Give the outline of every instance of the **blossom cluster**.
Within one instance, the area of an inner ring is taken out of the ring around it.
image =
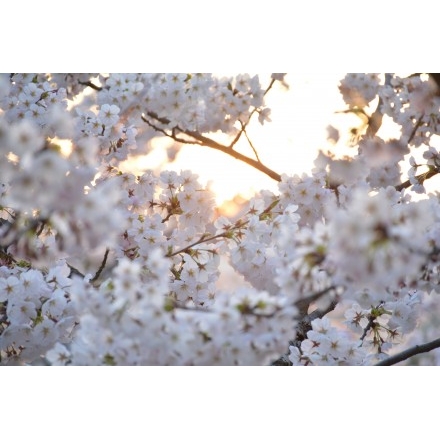
[[[440,109],[440,98],[437,92],[437,85],[429,78],[416,75],[404,78],[396,76],[392,78],[389,85],[385,85],[377,92],[383,101],[383,113],[391,117],[402,128],[402,140],[415,146],[429,145],[432,136],[437,135],[440,129],[439,111]]]
[[[339,88],[349,111],[387,115],[402,127],[400,139],[383,139],[378,133],[361,135],[350,156],[338,157],[322,148],[310,173],[301,175],[280,174],[277,191],[260,190],[233,216],[221,215],[215,204],[215,195],[192,171],[146,170],[138,175],[130,171],[127,159],[150,152],[150,140],[159,135],[186,143],[185,135],[204,140],[217,131],[237,140],[256,114],[261,124],[271,120],[263,97],[276,81],[284,83],[285,74],[273,74],[266,90],[257,75],[242,74],[227,78],[209,74],[111,74],[13,74],[0,76],[0,364],[105,365],[262,365],[270,363],[296,365],[370,365],[387,358],[413,340],[416,327],[425,328],[440,288],[440,207],[438,194],[426,192],[425,182],[440,172],[439,152],[431,143],[438,131],[439,97],[434,83],[423,76],[385,80],[378,74],[347,74]],[[225,263],[241,278],[241,285],[229,287],[219,283]],[[422,160],[410,155],[423,144]],[[408,176],[403,171],[403,163],[409,162]],[[234,151],[234,142],[222,150]],[[261,160],[251,162],[261,168]]]
[[[377,95],[380,83],[379,75],[372,73],[368,74],[354,73],[349,73],[340,82],[339,89],[344,100],[349,107],[364,107],[370,103]]]
[[[70,295],[70,289],[72,281],[69,277],[70,270],[66,263],[60,261],[58,265],[52,267],[43,274],[41,271],[18,265],[12,268],[1,266],[0,277],[0,364],[13,363],[17,361],[30,363],[37,360],[57,343],[69,343],[76,323],[76,315]]]
[[[121,259],[111,278],[96,289],[86,280],[75,279],[71,287],[71,295],[80,324],[69,347],[58,342],[47,354],[48,360],[57,365],[203,365],[254,365],[267,363],[285,348],[291,334],[294,330],[291,317],[295,310],[282,299],[251,289],[242,289],[234,296],[220,291],[215,305],[211,309],[178,308],[168,294],[168,275],[170,263],[157,248],[150,253],[149,260],[144,264],[125,258]]]

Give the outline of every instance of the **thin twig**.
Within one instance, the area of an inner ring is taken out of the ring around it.
[[[192,248],[197,245],[220,238],[228,238],[233,231],[241,229],[248,224],[251,220],[237,220],[233,226],[229,229],[222,233],[215,235],[208,235],[204,234],[200,239],[193,243],[179,250],[165,256],[170,258],[177,255],[182,253],[186,253]],[[266,208],[259,215],[261,220],[267,214],[278,204],[279,200],[277,199]]]
[[[141,115],[141,119],[146,123],[152,128],[157,131],[162,133],[166,136],[176,141],[177,142],[185,144],[189,144],[203,146],[203,144],[202,143],[197,141],[180,138],[176,135],[176,131],[179,131],[183,133],[185,132],[178,127],[174,127],[171,131],[171,134],[166,131],[166,130],[156,126],[146,119],[144,115]],[[146,113],[151,117],[156,119],[156,117],[154,113],[148,112]],[[163,120],[157,119],[158,121],[163,123]]]
[[[223,152],[235,158],[236,159],[246,163],[251,166],[267,175],[273,179],[279,182],[281,181],[281,177],[279,174],[257,161],[234,150],[229,149],[229,148],[214,141],[213,140],[202,135],[197,132],[185,132],[185,134],[189,135],[200,141],[203,145]]]
[[[185,134],[192,135],[195,139],[200,140],[203,145],[223,152],[251,166],[279,182],[281,181],[281,177],[279,174],[257,161],[234,150],[229,149],[229,148],[218,143],[195,132],[189,132]]]
[[[142,115],[141,118],[144,122],[152,128],[171,138],[177,142],[188,144],[192,144],[209,147],[223,152],[251,166],[279,182],[281,181],[281,175],[262,164],[255,149],[246,132],[246,128],[252,117],[257,112],[258,108],[254,108],[250,114],[248,119],[245,123],[240,121],[242,128],[232,142],[228,146],[220,144],[211,139],[206,137],[195,131],[183,130],[177,126],[172,129],[170,134],[165,129],[158,127]],[[243,133],[244,133],[257,159],[253,159],[238,152],[233,150],[233,146],[237,143]],[[162,118],[153,112],[145,112],[149,117],[165,125],[169,124],[171,122],[166,118]],[[177,137],[176,132],[177,130],[196,140],[194,141],[188,140]],[[269,92],[276,80],[272,79],[269,85],[262,96],[264,96]]]
[[[250,114],[248,120],[244,123],[240,121],[242,128],[236,136],[229,146],[230,149],[232,149],[236,143],[237,143],[253,116],[257,111],[257,108],[254,108]],[[266,89],[263,95],[263,98],[268,93],[274,84],[277,80],[273,79],[271,79],[271,81],[269,85]]]
[[[73,266],[68,263],[66,263],[70,270],[69,278],[71,278],[73,274],[74,275],[81,276],[79,277],[83,278],[86,276],[77,269]]]
[[[375,364],[375,366],[390,366],[398,363],[418,354],[425,353],[431,351],[435,349],[440,348],[440,338],[427,343],[421,345],[417,345],[413,347],[395,355],[389,357]]]
[[[171,135],[165,131],[165,130],[158,127],[153,124],[144,117],[144,115],[141,115],[141,119],[148,125],[155,130],[165,135],[165,136],[173,138],[176,141],[174,133]],[[151,114],[149,113],[148,113],[149,115]]]
[[[178,250],[170,254],[165,255],[170,258],[182,253],[186,253],[192,248],[197,245],[214,240],[218,238],[222,238],[227,236],[229,232],[230,231],[223,233],[211,236],[205,236],[203,235],[200,239],[184,248]]]
[[[258,162],[261,163],[261,161],[257,152],[253,144],[250,139],[244,126],[242,122],[242,130],[245,135],[246,138],[255,155]]]
[[[238,133],[231,143],[228,147],[229,149],[233,149],[233,148],[237,142],[238,142],[241,137],[241,136],[243,133],[243,127]],[[242,127],[245,126],[243,125],[245,124],[240,121],[242,125]]]
[[[104,255],[103,259],[99,268],[95,275],[90,281],[90,283],[93,283],[98,279],[106,265],[107,259],[109,253],[109,249],[107,248]]]
[[[208,235],[204,234],[200,239],[181,249],[170,254],[165,255],[170,258],[179,254],[184,253],[188,253],[189,250],[195,246],[204,243],[214,240],[218,238],[226,238],[231,235],[232,232],[237,229],[240,229],[250,222],[249,220],[244,222],[240,222],[226,231],[222,233],[215,235]]]
[[[163,133],[167,136],[179,142],[188,143],[204,146],[220,151],[251,166],[279,182],[281,181],[281,176],[277,173],[260,162],[254,159],[240,153],[230,148],[202,135],[199,132],[179,129],[182,133],[193,138],[198,142],[185,141],[179,138],[173,132],[172,134],[168,133],[163,129],[161,129],[150,122],[149,123],[143,115],[141,119],[154,129]],[[147,115],[154,119],[155,119],[162,123],[169,123],[169,121],[163,118],[158,118],[153,112],[147,112]]]
[[[418,128],[420,127],[424,114],[422,114],[417,121],[411,133],[409,138],[408,139],[407,144],[409,145],[412,141],[416,133]]]

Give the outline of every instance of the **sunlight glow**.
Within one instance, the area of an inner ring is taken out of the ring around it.
[[[286,75],[285,80],[289,87],[288,90],[278,82],[266,96],[266,103],[271,109],[271,122],[266,122],[263,127],[256,118],[249,124],[247,132],[263,164],[280,174],[284,173],[289,175],[307,173],[312,170],[319,150],[330,151],[339,157],[356,153],[348,145],[350,141],[350,129],[361,126],[363,121],[356,114],[342,112],[347,108],[338,89],[339,82],[344,78],[345,73],[295,73]],[[147,169],[166,169],[178,172],[189,169],[198,174],[201,182],[208,185],[216,194],[217,203],[229,208],[227,203],[235,198],[247,199],[262,188],[277,192],[277,182],[255,169],[221,152],[195,145],[178,145],[168,138],[158,137],[151,141],[151,151],[146,155],[131,160],[126,168],[135,173],[140,173]],[[378,133],[383,139],[400,138],[400,129],[388,116],[384,116],[382,125]],[[254,152],[243,135],[234,148],[250,157],[255,158]],[[335,146],[328,138],[328,129],[330,125],[338,129],[340,140]],[[269,83],[269,74],[261,74],[260,81],[264,84]],[[371,103],[368,111],[372,112],[377,105],[377,99]],[[210,136],[217,140],[217,134]],[[228,140],[222,140],[227,145]]]
[[[288,91],[278,82],[266,96],[267,105],[272,109],[271,118],[273,122],[267,122],[262,127],[256,118],[248,127],[248,134],[260,158],[261,162],[278,173],[297,174],[310,171],[319,149],[328,149],[330,145],[327,139],[327,126],[332,122],[341,126],[341,121],[349,119],[350,115],[339,115],[335,113],[345,107],[338,89],[338,83],[346,75],[343,73],[307,73],[303,74],[287,74],[285,79],[289,86]],[[190,169],[200,176],[200,180],[211,187],[217,195],[217,202],[221,204],[237,195],[247,198],[262,188],[277,191],[277,182],[249,166],[220,152],[207,148],[189,145],[182,146],[174,161],[166,164],[168,158],[166,149],[173,144],[168,139],[158,138],[152,142],[153,150],[146,156],[137,158],[130,163],[131,172],[162,165],[169,169],[177,171]],[[252,149],[244,138],[234,147],[243,154],[254,157]],[[263,84],[269,81],[269,74],[264,74],[259,76]]]

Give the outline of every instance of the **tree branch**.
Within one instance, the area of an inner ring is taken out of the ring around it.
[[[368,126],[367,130],[366,135],[371,137],[375,136],[378,131],[382,125],[383,115],[381,107],[382,107],[383,101],[381,97],[380,97],[376,108],[372,115],[369,117]],[[390,85],[392,76],[393,75],[389,73],[385,73],[385,86]]]
[[[414,137],[417,131],[417,130],[421,125],[424,114],[422,114],[417,121],[413,129],[407,142],[408,146],[410,144]]]
[[[379,101],[376,109],[373,113],[369,118],[367,132],[366,130],[366,135],[370,137],[374,137],[380,128],[382,124],[383,116],[381,109],[383,102],[382,98],[380,96]]]
[[[289,346],[294,346],[300,348],[301,342],[307,338],[307,332],[311,330],[312,326],[311,324],[313,320],[323,317],[335,309],[335,308],[339,300],[334,300],[324,309],[317,309],[307,315],[307,310],[296,326],[296,333],[295,340],[291,341],[290,342]],[[305,305],[300,303],[304,300],[307,304],[307,308],[310,303],[317,299],[321,298],[323,295],[336,288],[335,286],[331,286],[302,300],[298,301],[294,304],[298,307]],[[272,366],[291,366],[292,364],[289,358],[289,351],[271,363]]]
[[[66,263],[70,270],[69,278],[72,278],[73,275],[76,275],[82,278],[86,277],[85,276],[84,274],[80,272],[80,271],[70,264],[66,262]]]
[[[430,169],[429,171],[420,175],[416,176],[416,179],[421,183],[422,183],[432,177],[440,173],[440,171],[436,169]],[[408,188],[413,184],[408,180],[394,187],[398,191],[402,191],[400,190]]]
[[[420,345],[415,346],[402,352],[392,356],[377,363],[375,366],[390,366],[398,363],[418,354],[425,353],[435,349],[440,348],[440,338],[427,343]]]
[[[195,246],[200,244],[220,238],[227,237],[229,230],[228,232],[222,233],[215,235],[207,235],[209,236],[204,235],[198,240],[183,248],[176,251],[175,252],[166,254],[166,257],[170,258],[182,253],[188,253],[189,250]]]
[[[141,119],[154,129],[163,133],[167,136],[179,142],[195,144],[208,147],[222,152],[253,167],[275,180],[279,182],[281,181],[281,176],[277,173],[260,162],[236,151],[229,147],[219,143],[210,138],[204,136],[198,132],[195,131],[183,130],[177,127],[176,128],[184,134],[193,138],[199,142],[190,142],[177,137],[174,131],[170,134],[151,123],[142,115]],[[145,113],[150,117],[162,123],[168,123],[171,122],[164,118],[159,118],[152,112]]]
[[[255,148],[253,144],[246,131],[245,127],[242,122],[241,124],[242,126],[242,130],[240,130],[244,133],[247,140],[255,155],[256,159],[260,164],[261,162],[261,161],[259,157],[258,153]]]
[[[253,116],[256,112],[258,108],[254,108],[250,114],[248,120],[244,123],[240,121],[242,128],[228,147],[232,149],[236,143],[237,143],[241,136],[244,132],[246,128]],[[266,89],[263,95],[263,98],[268,93],[274,84],[277,80],[273,79],[271,79],[271,81],[269,85]]]
[[[307,316],[309,306],[312,302],[316,301],[329,292],[336,289],[337,288],[333,285],[307,297],[303,298],[300,299],[295,302],[295,305],[298,309],[300,313],[300,319],[305,319],[303,318]]]
[[[251,166],[267,175],[273,179],[279,182],[281,181],[281,176],[277,173],[256,160],[253,159],[227,147],[216,142],[209,138],[203,136],[196,132],[187,132],[186,134],[190,135],[201,142],[205,146],[221,151],[235,158],[236,159],[246,163]]]
[[[99,268],[98,269],[98,270],[94,276],[90,281],[90,283],[94,283],[98,279],[102,272],[105,267],[107,260],[109,252],[109,249],[107,248],[104,255],[103,259]]]
[[[96,85],[90,81],[84,81],[86,82],[80,81],[78,81],[79,84],[90,87],[95,90],[97,91],[101,91],[102,89],[102,87]]]
[[[223,232],[216,235],[202,234],[201,238],[185,247],[174,252],[169,251],[166,257],[170,258],[182,253],[188,253],[189,250],[195,246],[200,244],[220,238],[232,238],[236,233],[235,231],[239,230],[243,228],[248,224],[250,220],[245,220],[239,219],[228,229]],[[280,199],[277,199],[261,212],[259,216],[260,220],[266,216],[278,203]]]

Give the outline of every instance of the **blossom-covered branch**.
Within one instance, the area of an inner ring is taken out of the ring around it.
[[[391,366],[406,360],[416,355],[429,352],[435,349],[440,348],[440,338],[432,341],[428,343],[417,345],[401,352],[395,355],[390,356],[379,362],[374,365],[378,366]]]
[[[223,145],[195,131],[181,130],[177,127],[170,133],[156,126],[145,118],[145,116],[142,116],[142,120],[156,130],[163,133],[177,142],[194,144],[211,148],[224,153],[253,167],[259,171],[267,175],[276,181],[281,181],[281,176],[277,173],[260,162],[258,155],[256,160],[241,153],[233,149],[235,141],[232,141],[230,145]],[[179,138],[175,132],[180,132],[190,137],[190,139]],[[158,116],[151,112],[147,112],[147,115],[154,120],[158,120]],[[163,119],[158,121],[160,122],[168,124],[169,120]],[[246,130],[244,125],[240,131],[241,134]],[[251,145],[254,151],[255,151],[252,145]]]

